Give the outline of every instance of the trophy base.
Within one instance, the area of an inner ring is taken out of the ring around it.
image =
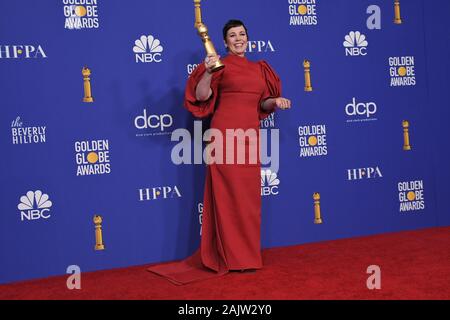
[[[315,219],[314,222],[314,224],[322,224],[322,222],[323,222],[321,218],[317,219]]]
[[[403,149],[404,150],[406,151],[411,150],[411,146],[404,146]]]
[[[394,24],[401,24],[402,22],[402,20],[400,19],[395,19],[394,22]]]
[[[219,61],[217,62],[216,62],[215,66],[211,69],[211,73],[212,71],[213,73],[218,71],[224,68],[225,66],[224,64]]]
[[[313,91],[312,87],[306,87],[304,88],[305,92],[309,92]]]
[[[104,250],[105,249],[104,245],[96,245],[95,248],[95,250]]]

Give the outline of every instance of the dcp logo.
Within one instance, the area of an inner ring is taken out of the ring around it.
[[[143,111],[143,115],[137,116],[134,120],[135,127],[138,129],[146,129],[150,128],[154,129],[159,128],[160,131],[164,131],[166,127],[167,128],[171,127],[173,123],[173,117],[169,114],[155,115],[151,115],[147,116],[147,112],[145,108]]]
[[[354,96],[352,102],[346,105],[345,110],[347,115],[350,116],[355,116],[359,115],[361,116],[365,116],[369,118],[377,112],[377,106],[374,102],[362,103],[356,103],[356,99]]]

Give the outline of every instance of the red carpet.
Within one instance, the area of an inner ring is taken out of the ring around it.
[[[81,274],[81,290],[67,290],[66,285],[66,276],[9,284],[0,286],[0,299],[190,299],[252,299],[256,300],[269,299],[377,299],[450,299],[450,227],[435,228],[324,242],[263,250],[264,269],[250,274],[233,273],[220,277],[183,286],[177,286],[145,270],[149,265]],[[369,276],[366,272],[368,265],[378,265],[381,269],[381,290],[368,290],[365,282]]]

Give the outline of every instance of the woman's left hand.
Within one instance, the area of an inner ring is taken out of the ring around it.
[[[291,101],[289,99],[281,97],[277,97],[279,98],[275,98],[275,103],[277,107],[284,110],[285,109],[287,109],[291,108]]]

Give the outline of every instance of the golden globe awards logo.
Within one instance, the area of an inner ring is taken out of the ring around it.
[[[109,174],[111,171],[110,165],[109,144],[109,140],[94,140],[90,141],[76,141],[74,145],[75,149],[75,156],[77,167],[77,176]]]
[[[95,29],[99,27],[98,9],[97,4],[97,0],[62,0],[65,19],[65,23],[64,27],[71,30],[90,29]]]
[[[300,157],[325,156],[327,155],[326,129],[326,125],[308,125],[304,126],[299,126],[298,130],[299,138],[300,153]]]
[[[46,126],[38,126],[24,127],[19,115],[14,121],[13,119],[11,126],[12,136],[12,140],[13,144],[25,144],[46,143]]]
[[[288,0],[289,17],[290,17],[289,23],[292,27],[292,25],[317,25],[318,21],[317,17],[316,0]]]
[[[192,64],[187,64],[186,67],[187,75],[190,76],[194,70],[198,67],[198,64],[194,64],[196,63]]]
[[[389,62],[390,82],[390,87],[399,86],[413,86],[416,84],[415,71],[414,56],[402,56],[400,57],[389,57],[388,62]]]
[[[399,202],[400,202],[399,209],[400,212],[406,212],[411,211],[422,210],[425,208],[424,191],[423,180],[413,180],[415,181],[403,182],[398,182]]]

